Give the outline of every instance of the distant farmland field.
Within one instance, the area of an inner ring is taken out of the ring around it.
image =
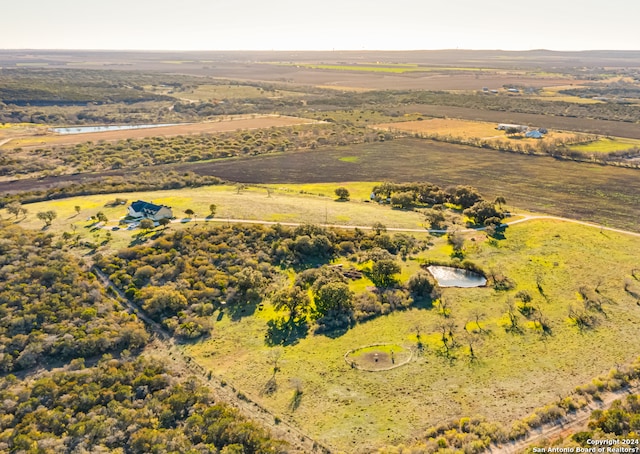
[[[247,159],[193,165],[188,168],[202,174],[210,174],[234,181],[261,183],[299,183],[357,181],[428,181],[444,186],[462,184],[474,185],[488,198],[502,195],[514,206],[541,212],[589,221],[636,231],[640,231],[637,220],[640,216],[640,170],[558,160],[548,157],[521,155],[415,139],[404,139],[390,142],[343,147],[325,151],[291,153]],[[345,156],[358,156],[358,160],[343,160]]]

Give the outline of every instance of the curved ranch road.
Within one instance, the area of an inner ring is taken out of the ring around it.
[[[501,224],[504,226],[509,226],[525,222],[536,220],[554,220],[573,223],[602,230],[610,231],[637,237],[640,237],[640,233],[600,225],[568,218],[546,215],[521,215],[514,213],[517,216],[521,216],[523,218]],[[244,219],[224,218],[184,218],[182,219],[174,219],[170,223],[181,224],[185,224],[193,222],[241,223],[246,224],[273,225],[279,225],[293,227],[305,225],[304,223],[284,222],[268,221]],[[386,231],[416,233],[437,233],[442,234],[450,232],[450,230],[439,229],[413,228],[399,228],[387,227]],[[321,227],[352,229],[372,230],[373,226],[346,225],[334,224],[317,224]],[[485,231],[485,227],[469,228],[458,230],[461,232],[468,232]],[[110,229],[110,226],[104,226],[103,229]]]

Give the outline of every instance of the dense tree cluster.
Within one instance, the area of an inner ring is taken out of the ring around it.
[[[372,192],[375,200],[380,201],[388,201],[394,206],[405,208],[416,206],[428,206],[439,205],[449,203],[456,205],[463,209],[466,209],[483,200],[481,196],[476,189],[469,186],[459,186],[443,189],[434,184],[421,182],[417,183],[403,183],[399,184],[386,182],[381,185],[375,186]]]
[[[51,235],[26,231],[14,226],[4,226],[0,227],[0,371],[11,371],[30,368],[46,359],[65,360],[72,358],[84,358],[112,351],[141,348],[147,341],[148,335],[140,321],[128,313],[117,303],[106,296],[103,289],[92,275],[82,269],[76,260],[56,248]]]
[[[303,294],[312,288],[314,299],[314,318],[321,324],[339,318],[342,325],[409,305],[412,300],[408,291],[393,294],[394,276],[400,271],[393,254],[410,253],[424,246],[405,234],[390,235],[358,230],[326,229],[314,226],[301,226],[295,228],[233,225],[225,226],[197,227],[164,235],[150,244],[135,246],[120,251],[114,257],[97,257],[97,264],[110,275],[111,279],[155,319],[177,336],[193,339],[209,331],[208,317],[217,309],[227,310],[234,318],[251,313],[267,294],[274,294],[273,301],[277,307],[287,310],[289,320],[308,313],[309,303]],[[328,263],[335,257],[361,254],[360,261],[371,261],[370,276],[381,288],[373,303],[348,291],[347,280],[338,270],[326,271],[326,267],[301,271],[296,280],[296,289],[284,289],[280,283],[283,279],[280,267],[300,270]]]
[[[240,416],[238,411],[224,404],[215,402],[209,391],[192,378],[180,381],[172,377],[171,373],[161,362],[143,357],[118,360],[105,357],[94,368],[82,369],[77,363],[71,370],[46,374],[41,377],[22,382],[10,375],[0,380],[0,452],[70,453],[75,452],[117,452],[131,454],[168,453],[248,453],[285,453],[287,447],[283,442],[271,440],[265,430]]]

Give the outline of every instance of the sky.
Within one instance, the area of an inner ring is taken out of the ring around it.
[[[640,50],[640,34],[637,30],[640,2],[636,0],[533,0],[529,1],[461,0],[184,0],[177,1],[156,0],[4,0],[1,10],[0,49],[125,49],[150,50],[347,50],[483,49],[522,50],[539,49],[562,50]]]

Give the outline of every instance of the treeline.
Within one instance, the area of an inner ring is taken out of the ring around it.
[[[47,360],[66,361],[73,358],[85,358],[108,352],[142,348],[148,340],[148,335],[142,324],[106,295],[103,289],[92,275],[82,269],[79,263],[69,255],[61,252],[51,234],[29,232],[14,226],[0,225],[0,371],[5,372],[31,368]]]
[[[222,184],[223,180],[214,176],[203,176],[190,172],[166,171],[168,172],[149,172],[131,173],[125,176],[116,175],[103,177],[97,181],[90,181],[78,183],[71,183],[44,190],[39,190],[9,194],[0,197],[0,208],[4,207],[11,202],[31,203],[49,200],[95,194],[103,194],[174,189]]]
[[[428,297],[434,285],[432,281],[408,290],[396,285],[395,275],[401,272],[395,254],[408,254],[426,248],[425,244],[405,234],[388,235],[382,230],[367,232],[359,230],[326,229],[315,226],[286,227],[233,225],[229,226],[201,227],[165,234],[151,243],[123,249],[112,257],[96,256],[96,263],[129,297],[140,305],[148,314],[176,336],[193,339],[210,331],[209,318],[217,309],[227,312],[234,318],[252,314],[258,305],[278,294],[283,308],[288,307],[291,320],[312,312],[319,331],[348,327],[356,321],[411,305],[414,298]],[[336,268],[328,267],[302,271],[306,268],[329,264],[331,260],[342,256],[369,263],[368,275],[381,291],[356,296],[349,291],[346,275]],[[305,299],[305,292],[283,286],[281,267],[299,270],[294,287],[306,290],[311,288],[315,296],[313,304]]]
[[[347,145],[389,139],[391,135],[361,127],[351,127],[333,124],[308,125],[196,135],[169,137],[153,137],[142,139],[129,139],[116,142],[83,143],[70,147],[56,147],[48,149],[38,149],[31,153],[38,158],[54,159],[64,165],[81,172],[147,166],[180,162],[190,162],[247,155],[257,155],[290,150],[313,149],[323,146]]]
[[[106,356],[95,367],[84,369],[81,361],[74,362],[69,370],[45,374],[40,377],[20,381],[12,375],[0,379],[0,398],[4,404],[0,408],[0,452],[70,453],[75,452],[117,452],[131,454],[166,453],[182,453],[225,454],[240,453],[255,454],[288,452],[287,445],[280,441],[272,440],[264,429],[245,419],[233,408],[215,401],[209,390],[193,378],[179,380],[159,361],[142,357],[134,358],[127,356],[119,360]]]

